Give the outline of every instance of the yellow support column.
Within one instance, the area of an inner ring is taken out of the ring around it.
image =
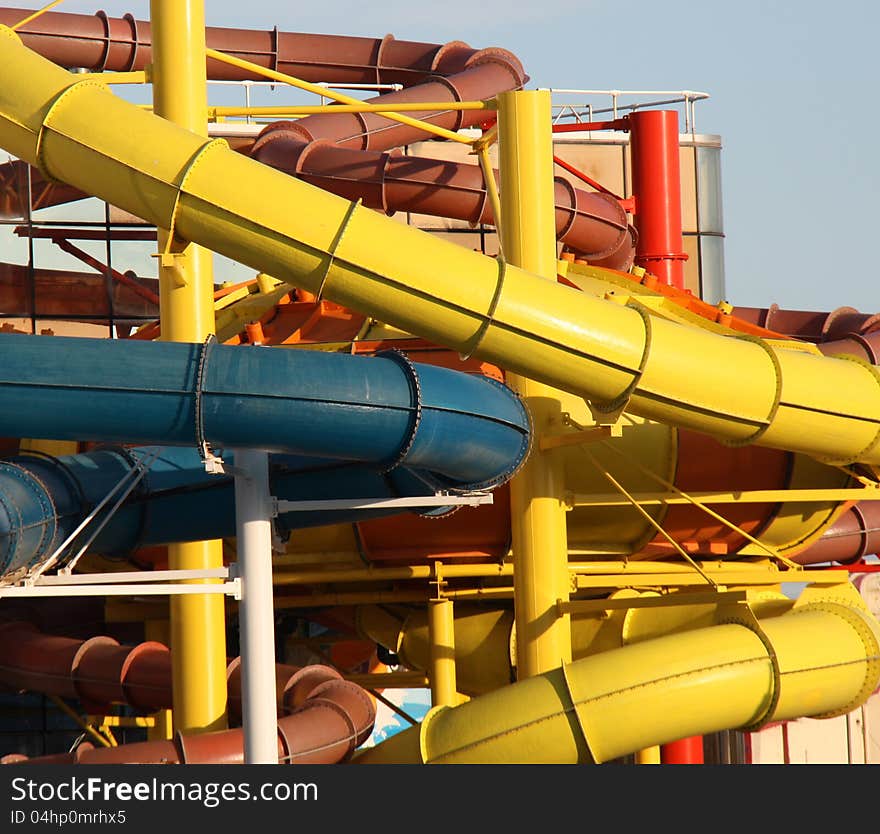
[[[171,644],[173,663],[173,718],[175,731],[190,733],[227,728],[227,708],[225,614],[223,595],[172,595],[170,604]],[[204,0],[150,0],[153,57],[152,76],[155,114],[192,131],[207,136],[207,109]],[[201,343],[215,331],[213,293],[212,252],[190,243],[182,247],[168,245],[169,230],[158,230],[159,252],[174,252],[161,259],[159,272],[161,340]],[[169,547],[169,566],[173,569],[202,569],[223,567],[221,540],[199,542],[174,544]]]
[[[635,757],[636,764],[645,765],[657,765],[661,764],[661,747],[656,745],[645,748],[636,752]]]
[[[561,430],[561,403],[556,389],[521,376],[508,374],[507,383],[522,396],[532,414],[536,441],[528,461],[511,482],[511,522],[514,571],[514,591],[517,674],[519,679],[544,673],[571,661],[570,617],[559,614],[557,601],[568,599],[567,538],[562,461],[552,450],[542,451],[539,445],[540,438],[549,432]],[[551,99],[548,91],[514,91],[498,96],[499,153],[501,218],[499,226],[503,254],[507,262],[555,282],[557,273],[551,113]]]
[[[459,703],[456,676],[453,602],[449,599],[438,598],[428,601],[428,622],[431,648],[429,678],[433,706],[454,706]]]
[[[27,438],[21,440],[19,446],[19,451],[22,453],[30,452],[46,454],[55,457],[70,455],[75,455],[78,451],[79,445],[77,441],[38,439]]]

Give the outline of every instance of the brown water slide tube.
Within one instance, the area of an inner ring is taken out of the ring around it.
[[[836,308],[830,311],[814,311],[786,309],[774,304],[766,308],[737,306],[733,308],[732,315],[784,335],[816,343],[821,348],[828,343],[863,337],[880,330],[880,313],[864,313],[854,308],[846,306]]]
[[[30,622],[15,621],[0,624],[0,685],[15,691],[33,691],[77,700],[89,713],[106,713],[112,704],[125,704],[144,714],[171,707],[171,653],[165,645],[150,641],[127,647],[107,635],[83,640],[43,633]],[[375,718],[375,705],[366,692],[329,666],[314,665],[303,667],[276,665],[279,761],[297,764],[329,764],[343,762],[370,736]],[[179,735],[173,740],[151,741],[110,748],[94,748],[83,744],[70,754],[29,759],[14,754],[1,758],[0,762],[111,764],[116,763],[244,763],[243,729],[238,728],[195,735]],[[227,669],[230,715],[241,716],[240,658],[231,660]]]
[[[207,46],[258,65],[312,82],[330,81],[340,84],[417,84],[433,76],[455,74],[492,54],[495,50],[475,50],[463,42],[455,41],[441,45],[396,39],[390,34],[380,38],[282,32],[276,28],[265,30],[206,27]],[[149,22],[136,20],[130,13],[114,19],[101,10],[92,16],[51,11],[44,14],[16,30],[25,45],[61,66],[98,72],[142,70],[152,62],[152,28]],[[263,77],[211,59],[208,63],[209,78],[221,80],[259,80]],[[32,14],[34,10],[0,6],[0,25],[13,26]]]
[[[251,153],[255,158],[325,189],[391,214],[404,211],[495,225],[479,166],[387,153],[392,150],[431,137],[422,130],[388,120],[379,114],[322,114],[267,127]],[[416,101],[451,102],[488,99],[501,92],[520,89],[528,79],[519,60],[509,51],[495,47],[476,49],[456,40],[442,45],[396,40],[390,34],[381,39],[206,27],[206,41],[210,48],[310,81],[370,84],[402,84],[408,88],[367,100],[371,103],[392,106]],[[93,16],[48,12],[18,30],[24,44],[62,66],[115,71],[143,69],[151,60],[151,25],[127,15],[112,19],[102,11]],[[609,195],[577,189],[561,176],[555,179],[557,237],[567,248],[592,264],[628,271],[635,255],[635,233],[623,208]],[[450,130],[473,127],[495,116],[485,111],[440,111],[407,114]],[[237,68],[209,59],[208,78],[240,80],[253,77]],[[29,15],[28,10],[0,7],[0,24],[13,25]],[[46,204],[71,197],[62,188],[43,197]]]
[[[391,215],[400,211],[466,221],[472,224],[496,225],[480,166],[403,154],[398,151],[351,150],[322,139],[308,139],[302,130],[304,119],[299,122],[280,122],[266,128],[251,149],[250,155],[259,161],[347,199],[361,199],[366,206]],[[609,195],[578,190],[563,177],[554,177],[556,238],[578,256],[595,265],[626,271],[633,263],[635,234],[622,207]]]
[[[793,561],[806,566],[829,563],[836,563],[844,565],[854,565],[869,556],[880,553],[880,501],[861,501],[846,509],[835,522],[816,542],[800,553],[793,557]]]
[[[824,355],[851,355],[875,365],[880,363],[880,313],[863,313],[852,307],[840,307],[830,311],[810,311],[785,309],[772,304],[769,308],[745,307],[734,307],[733,315],[785,335],[814,343]],[[820,539],[793,558],[798,564],[809,565],[828,563],[853,564],[880,551],[880,501],[861,501],[846,509]]]

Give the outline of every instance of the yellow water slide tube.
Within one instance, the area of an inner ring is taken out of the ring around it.
[[[233,152],[222,140],[209,141],[122,101],[95,79],[76,77],[25,48],[11,29],[0,30],[0,147],[39,168],[45,176],[78,187],[190,241],[429,340],[493,361],[511,371],[586,398],[599,410],[625,409],[657,421],[705,432],[732,444],[752,443],[797,451],[839,464],[880,462],[880,383],[876,367],[854,359],[818,356],[742,335],[719,335],[653,316],[633,298],[622,304],[592,296],[393,222],[378,213],[305,184]],[[174,265],[175,246],[163,253],[163,264]]]
[[[355,763],[604,763],[655,745],[729,729],[751,730],[771,722],[803,717],[825,718],[847,713],[865,701],[880,681],[880,627],[868,613],[852,585],[807,588],[795,603],[781,607],[784,612],[762,617],[745,600],[714,606],[706,624],[646,639],[578,659],[555,670],[503,686],[456,707],[434,707],[421,723],[355,755]]]

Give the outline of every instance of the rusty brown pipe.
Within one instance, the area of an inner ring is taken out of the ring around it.
[[[772,305],[768,308],[756,308],[742,307],[734,308],[733,314],[751,323],[766,327],[786,336],[813,342],[824,355],[839,355],[846,354],[864,359],[872,364],[880,363],[880,314],[863,313],[852,307],[840,307],[828,312],[789,310]]]
[[[106,713],[112,704],[125,704],[144,714],[171,707],[171,651],[161,643],[150,641],[127,647],[107,635],[84,640],[44,633],[27,621],[13,621],[0,624],[0,684],[10,689],[35,692],[78,700],[87,712]],[[374,704],[366,693],[329,666],[317,665],[302,667],[280,664],[276,665],[276,695],[280,715],[289,714],[279,721],[279,744],[283,743],[284,755],[319,764],[325,755],[348,755],[369,736],[375,716]],[[230,660],[227,670],[229,712],[233,717],[242,717],[240,658]],[[181,761],[205,761],[202,756],[215,754],[203,750],[199,741],[179,739]],[[225,755],[241,758],[241,737],[230,734],[216,740]],[[168,751],[158,742],[159,747],[148,747],[164,756]]]
[[[840,307],[828,312],[784,309],[775,304],[767,308],[747,307],[733,307],[732,315],[781,334],[818,343],[822,343],[856,334],[863,335],[880,327],[880,314],[863,313],[854,308],[846,306]]]
[[[798,554],[792,557],[794,561],[802,565],[834,563],[845,565],[857,563],[866,556],[876,554],[880,549],[880,501],[862,501],[847,509],[827,531],[814,543]]]
[[[438,44],[398,40],[390,34],[377,38],[287,32],[216,27],[206,27],[206,46],[261,66],[313,82],[330,80],[339,84],[416,84],[433,75],[447,75],[462,72],[480,51],[460,41]],[[152,62],[152,33],[150,22],[137,20],[130,14],[111,18],[102,10],[93,15],[47,12],[16,31],[26,46],[65,68],[85,68],[93,72],[142,70]],[[208,60],[208,78],[219,80],[261,80],[260,76],[218,61]],[[0,11],[0,25],[13,26],[33,13],[33,9],[2,7]]]
[[[374,704],[362,689],[349,681],[305,676],[295,686],[298,704],[291,713],[278,719],[278,763],[299,764],[336,764],[346,762],[351,755],[370,735],[375,718]],[[238,764],[244,764],[244,734],[241,728],[192,735],[177,734],[174,739],[142,742],[99,749],[88,743],[81,744],[73,752],[29,759],[16,753],[0,758],[0,764]]]
[[[281,122],[264,131],[251,150],[251,156],[261,162],[347,199],[361,199],[365,205],[389,214],[402,211],[494,225],[494,219],[480,167],[448,161],[403,155],[399,152],[380,152],[342,148],[327,140],[304,140],[296,122]],[[556,177],[555,188],[557,239],[593,262],[601,261],[612,268],[627,270],[632,262],[634,243],[625,212],[614,199],[605,194],[584,192],[574,188],[564,179]]]
[[[518,58],[506,50],[494,47],[475,49],[460,41],[438,44],[398,41],[390,34],[381,39],[267,31],[206,27],[207,47],[247,60],[264,68],[279,71],[307,81],[329,81],[342,83],[419,85],[417,92],[405,90],[368,100],[392,105],[414,101],[458,101],[481,100],[503,91],[519,89],[528,79]],[[137,21],[129,14],[113,19],[101,11],[92,16],[49,12],[17,30],[24,45],[63,67],[82,67],[94,72],[141,70],[152,61],[152,38],[150,22]],[[426,134],[375,114],[317,115],[304,120],[313,138],[328,138],[365,149],[384,149],[406,145]],[[440,114],[414,113],[452,131],[487,119],[486,111],[444,111]],[[207,60],[208,79],[241,80],[261,77],[212,59]],[[0,24],[11,26],[28,16],[29,10],[0,8]]]

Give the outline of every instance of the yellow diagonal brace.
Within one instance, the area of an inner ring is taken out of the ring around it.
[[[699,508],[716,520],[745,538],[763,550],[773,558],[777,559],[791,569],[796,570],[802,570],[802,566],[786,558],[774,548],[764,543],[702,503],[678,488],[673,484],[655,473],[646,467],[637,460],[625,458],[650,477],[665,487]],[[624,456],[622,452],[606,441],[600,441],[602,445],[620,456]]]
[[[28,23],[29,23],[60,4],[64,0],[52,0],[54,1],[47,4],[32,14],[28,16],[11,27],[13,30],[17,30]]]
[[[596,468],[634,507],[672,546],[708,583],[717,588],[717,585],[667,532],[663,529],[661,525],[642,508],[631,494],[610,474],[586,448],[581,448]]]
[[[329,98],[344,104],[359,105],[364,103],[355,98],[277,71],[272,70],[209,48],[205,50],[208,57],[282,83],[285,83],[311,93]],[[447,129],[389,110],[390,111],[377,111],[387,118],[453,141],[470,145],[471,140]]]

